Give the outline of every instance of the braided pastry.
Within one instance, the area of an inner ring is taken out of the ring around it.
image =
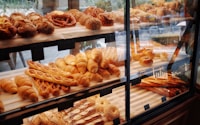
[[[32,77],[37,78],[50,82],[56,83],[61,85],[70,86],[76,86],[77,84],[77,80],[75,80],[73,79],[60,76],[58,76],[46,73],[38,70],[32,69],[28,69],[25,71],[25,75],[26,74]]]

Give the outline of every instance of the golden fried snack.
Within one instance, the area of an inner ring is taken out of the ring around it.
[[[62,85],[69,86],[75,86],[79,83],[76,82],[78,81],[70,78],[67,78],[62,76],[58,76],[51,74],[46,73],[38,70],[32,69],[27,69],[26,71],[25,69],[25,74],[26,74],[32,77],[44,80],[50,82]]]
[[[71,13],[59,11],[53,11],[51,12],[46,14],[46,18],[55,26],[62,27],[60,28],[64,27],[68,27],[75,26],[76,24],[76,20],[75,18]]]
[[[17,31],[16,27],[13,26],[11,22],[7,16],[0,16],[0,39],[8,39],[12,38],[16,35]]]
[[[14,81],[8,78],[2,78],[4,79],[0,79],[0,88],[6,92],[13,94],[17,93],[17,86]]]
[[[32,88],[34,87],[28,86],[20,86],[18,89],[18,93],[20,97],[21,95],[22,99],[29,99],[34,102],[37,102],[38,100],[38,96],[34,89]]]
[[[18,87],[23,86],[30,86],[30,88],[33,84],[33,79],[30,77],[26,75],[16,75],[14,78],[15,82]]]

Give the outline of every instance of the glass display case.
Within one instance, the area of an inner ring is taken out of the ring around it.
[[[197,9],[199,5],[198,0],[125,0],[54,0],[50,1],[44,0],[22,0],[8,1],[0,1],[0,46],[0,61],[7,61],[17,69],[11,70],[0,65],[0,74],[0,124],[21,124],[25,125],[40,124],[76,124],[80,125],[89,124],[141,124],[150,119],[157,116],[187,100],[194,95],[194,88],[197,76],[198,55],[199,13]],[[16,53],[19,53],[22,61],[25,67],[16,67]]]

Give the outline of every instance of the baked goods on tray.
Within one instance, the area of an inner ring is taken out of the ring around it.
[[[0,39],[4,39],[2,40],[7,39],[13,38],[16,34],[17,32],[17,30],[15,26],[14,27],[10,20],[8,16],[0,16]]]
[[[186,91],[188,88],[188,83],[182,80],[178,77],[177,76],[173,76],[172,74],[167,73],[166,76],[160,77],[151,76],[143,79],[142,78],[141,83],[137,84],[136,87],[139,87],[144,89],[149,90],[162,95],[164,96],[171,97],[175,96],[181,93]]]

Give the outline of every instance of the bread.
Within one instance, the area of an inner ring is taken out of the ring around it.
[[[118,67],[112,64],[109,64],[108,67],[108,71],[113,75],[119,77],[120,75],[120,71]]]
[[[6,92],[13,94],[17,93],[17,86],[14,81],[8,78],[2,78],[4,79],[0,79],[0,88]]]
[[[112,15],[112,13],[101,13],[100,14],[99,13],[97,17],[101,22],[103,27],[104,26],[113,26],[114,24],[114,19]]]
[[[79,73],[75,73],[74,75],[73,73],[73,78],[77,80],[78,81],[78,85],[80,85],[84,87],[88,87],[90,85],[90,81],[89,77],[88,77],[83,74]]]
[[[78,70],[75,66],[71,65],[67,65],[65,62],[63,58],[57,58],[55,62],[56,66],[60,68],[62,70],[66,72],[74,73],[78,73]]]
[[[86,72],[84,75],[88,77],[90,80],[90,81],[97,82],[102,82],[103,80],[103,78],[100,74],[96,73]]]
[[[87,65],[88,61],[87,57],[85,53],[80,53],[76,54],[76,66],[79,72],[83,74],[87,71]]]
[[[14,78],[15,82],[18,87],[23,86],[30,86],[30,88],[33,84],[33,79],[30,77],[26,75],[16,75]]]
[[[15,12],[16,13],[13,13],[10,15],[10,19],[13,24],[17,29],[17,34],[21,36],[22,37],[26,37],[24,38],[31,37],[32,37],[36,35],[37,33],[37,27],[27,18],[26,17],[24,14]]]
[[[42,71],[43,72],[56,75],[61,76],[67,77],[70,78],[71,77],[71,73],[69,72],[65,72],[57,67],[56,64],[50,63],[48,64],[50,65],[44,65],[40,63],[31,61],[32,60],[28,60],[27,63],[29,67],[30,68]]]
[[[87,8],[83,11],[83,12],[88,15],[90,15],[94,17],[97,17],[100,13],[104,13],[104,10],[100,8],[92,6],[91,6]]]
[[[109,71],[105,69],[101,68],[98,69],[98,74],[99,74],[105,79],[109,79],[111,75]]]
[[[58,76],[51,74],[46,73],[38,70],[32,69],[27,69],[26,71],[25,69],[25,74],[26,74],[32,77],[44,80],[50,82],[62,85],[69,86],[75,86],[77,85],[77,81],[73,79],[64,77],[62,76]]]
[[[70,13],[68,12],[64,12],[56,10],[54,11],[53,11],[49,13],[48,12],[45,16],[53,25],[61,28],[65,27],[69,27],[77,25],[76,24],[76,20],[74,16]]]
[[[100,20],[97,18],[92,17],[88,18],[85,22],[85,26],[87,29],[94,30],[100,30],[102,25]]]
[[[69,65],[74,65],[72,66],[76,65],[76,57],[74,55],[70,54],[68,56],[67,54],[64,58],[65,63]]]
[[[21,98],[22,96],[22,99],[29,99],[34,102],[37,102],[38,100],[38,96],[36,92],[33,88],[32,86],[27,86],[23,85],[25,86],[20,86],[18,89],[18,93]]]
[[[10,20],[9,17],[5,16],[0,16],[0,39],[4,39],[3,40],[12,38],[16,35],[17,31],[16,27],[14,26],[13,25]]]
[[[47,85],[49,84],[45,84],[47,83],[43,80],[37,79],[39,78],[34,78],[34,84],[36,88],[38,91],[39,95],[40,95],[44,98],[48,98],[50,95],[50,90],[51,88]]]
[[[87,64],[87,68],[89,72],[94,73],[96,73],[97,72],[99,67],[97,61],[96,63],[93,59],[89,59]]]

